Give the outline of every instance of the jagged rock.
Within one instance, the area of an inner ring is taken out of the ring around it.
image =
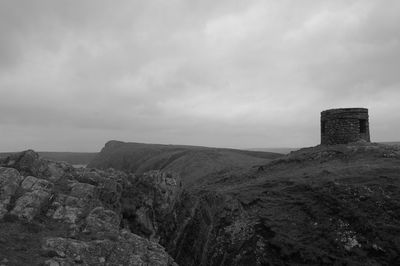
[[[2,163],[5,166],[14,168],[20,171],[23,175],[28,174],[34,175],[36,176],[39,169],[40,169],[39,156],[37,153],[32,150],[28,150],[20,153],[13,154],[4,159]]]
[[[138,265],[176,265],[171,258],[160,245],[145,239],[120,228],[121,212],[121,197],[124,185],[131,184],[132,177],[118,171],[110,170],[104,171],[92,170],[85,174],[85,170],[70,171],[68,165],[64,167],[62,163],[56,163],[41,159],[32,150],[15,155],[2,162],[14,168],[0,168],[1,198],[4,202],[3,206],[5,210],[12,208],[11,215],[6,221],[17,230],[24,227],[25,223],[13,223],[12,216],[25,221],[32,221],[40,214],[48,214],[30,224],[30,232],[22,237],[26,240],[34,242],[41,239],[43,246],[43,257],[39,264],[50,265]],[[174,183],[171,177],[160,173],[147,176],[147,186],[144,181],[135,180],[154,192],[149,196],[141,195],[145,200],[141,202],[146,204],[146,210],[156,209],[161,213],[171,209]],[[40,233],[44,225],[57,233],[46,233],[47,237],[43,239]],[[16,169],[21,169],[24,179]],[[59,237],[58,236],[67,236],[72,238]],[[36,265],[38,261],[31,263]],[[145,214],[150,217],[151,213]]]
[[[17,216],[21,219],[23,219],[29,221],[33,220],[34,217],[40,212],[41,208],[45,202],[49,199],[50,194],[48,192],[40,190],[34,190],[36,191],[28,192],[26,193],[17,200],[15,206],[11,212],[10,213]]]
[[[172,208],[175,202],[180,191],[180,177],[177,175],[168,172],[164,172],[156,170],[144,173],[141,177],[140,175],[137,180],[139,182],[146,183],[154,188],[154,189],[158,194],[156,198],[156,202],[153,203],[162,210],[166,211]]]
[[[158,228],[166,216],[169,215],[179,197],[181,190],[179,183],[180,177],[171,173],[159,171],[157,170],[148,172],[140,176],[135,177],[131,184],[125,186],[123,193],[122,202],[124,221],[134,233],[147,237],[158,242],[159,237],[158,232]]]
[[[86,218],[86,227],[84,231],[94,233],[98,238],[102,238],[105,232],[109,237],[109,233],[110,234],[114,235],[118,233],[119,229],[120,219],[118,215],[114,212],[110,210],[107,210],[102,207],[95,207],[89,214]]]
[[[70,195],[74,197],[76,197],[82,200],[89,201],[96,197],[95,195],[96,191],[96,187],[93,185],[88,184],[84,183],[77,182],[73,182],[70,186],[71,190]]]
[[[83,214],[89,212],[93,208],[100,204],[97,198],[96,193],[96,187],[89,184],[76,182],[72,182],[68,187],[70,188],[69,194],[58,194],[52,203],[46,215],[50,217],[57,220],[61,220],[70,224],[75,225],[79,219],[83,218]]]
[[[28,176],[22,181],[21,186],[21,188],[27,191],[30,191],[41,190],[49,192],[51,191],[53,187],[53,183],[50,182],[44,179],[40,179],[32,176]]]
[[[48,202],[53,187],[52,183],[46,180],[37,178],[32,176],[27,176],[24,180],[21,185],[22,189],[26,191],[22,196],[17,199],[14,207],[10,214],[16,215],[21,219],[32,221],[36,215],[40,212],[43,205]]]
[[[71,197],[67,195],[63,194],[58,194],[49,208],[48,213],[47,211],[47,216],[51,217],[56,220],[61,220],[65,222],[70,224],[74,224],[77,222],[78,218],[82,216],[82,210],[84,206],[84,202],[75,197]]]
[[[123,187],[121,183],[117,181],[115,177],[108,178],[104,179],[97,187],[99,198],[104,206],[116,212],[120,212],[121,210],[121,205],[122,187]]]
[[[11,200],[12,197],[18,188],[19,186],[20,181],[21,183],[23,177],[20,174],[17,170],[10,168],[0,167],[0,218],[1,220],[8,211],[8,208],[10,204]]]
[[[104,179],[102,175],[100,174],[98,170],[92,169],[88,169],[84,168],[86,169],[79,169],[77,170],[77,174],[75,178],[78,181],[82,183],[85,183],[93,185],[97,185]]]
[[[78,263],[85,265],[123,265],[174,266],[178,266],[168,254],[167,254],[162,246],[147,240],[124,230],[118,236],[118,241],[104,240],[83,241],[57,237],[46,238],[42,246],[43,250],[48,251],[54,251],[56,254],[62,252],[65,254],[65,258],[55,257],[51,259],[62,265],[74,265]]]
[[[23,176],[29,175],[41,178],[47,179],[54,182],[67,175],[74,175],[75,170],[72,166],[66,163],[62,162],[55,162],[47,160],[40,158],[38,154],[32,150],[28,150],[20,153],[13,154],[2,160],[1,164],[4,166],[17,169]]]

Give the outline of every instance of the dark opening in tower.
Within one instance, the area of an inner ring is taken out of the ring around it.
[[[359,119],[359,127],[360,133],[366,133],[367,125],[367,120],[365,119]]]

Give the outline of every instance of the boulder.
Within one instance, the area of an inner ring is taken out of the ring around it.
[[[72,225],[75,225],[82,213],[81,209],[77,207],[67,206],[63,205],[60,201],[62,202],[59,197],[52,205],[49,210],[47,214],[47,216],[49,216],[56,220],[60,220]]]
[[[22,196],[17,199],[14,208],[10,213],[17,216],[21,219],[28,221],[32,221],[35,217],[35,216],[41,212],[43,206],[48,202],[52,192],[53,184],[46,180],[37,178],[32,176],[28,176],[22,181],[21,188],[26,191]]]
[[[21,188],[25,190],[26,191],[30,191],[41,190],[49,192],[51,191],[53,187],[53,183],[50,182],[44,179],[40,179],[32,176],[27,176],[23,181],[21,184]]]
[[[1,167],[0,168],[0,219],[2,219],[7,212],[10,205],[11,201],[12,198],[19,186],[19,184],[22,180],[23,177],[20,174],[17,170],[11,168]]]
[[[74,182],[70,184],[71,192],[70,191],[70,196],[79,198],[80,199],[89,201],[96,197],[95,192],[96,194],[96,187],[93,185],[88,184],[84,183],[76,182]]]
[[[105,236],[109,236],[118,234],[119,230],[120,218],[116,213],[110,210],[107,210],[102,207],[95,207],[89,214],[86,218],[86,227],[84,231],[87,233],[91,233],[97,236],[97,238],[102,238]]]
[[[79,219],[84,218],[84,214],[89,212],[92,208],[100,205],[98,198],[97,200],[96,187],[89,184],[77,182],[72,182],[69,186],[69,194],[60,193],[56,196],[49,209],[46,215],[56,220],[61,220],[71,225],[75,226]]]
[[[11,155],[6,158],[2,161],[3,165],[9,167],[14,168],[18,170],[24,175],[28,174],[32,175],[36,175],[40,167],[39,163],[38,165],[39,156],[37,153],[32,150],[28,150],[20,153],[11,154]]]
[[[55,162],[47,160],[40,158],[38,154],[32,150],[29,150],[13,154],[7,157],[0,162],[4,166],[16,169],[23,175],[25,176],[29,175],[41,178],[47,179],[54,182],[65,176],[70,175],[75,175],[75,169],[70,165],[66,163],[62,162]]]

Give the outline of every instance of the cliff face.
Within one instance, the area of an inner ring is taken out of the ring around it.
[[[178,173],[182,178],[182,182],[184,186],[195,184],[197,180],[209,175],[234,169],[240,169],[259,164],[264,164],[283,155],[282,154],[263,152],[228,149],[211,148],[192,146],[128,143],[116,141],[109,141],[88,167],[102,169],[113,168],[127,172],[140,174],[152,170],[161,170]]]
[[[1,161],[0,176],[0,258],[7,258],[11,265],[29,265],[43,263],[50,265],[119,265],[227,265],[400,265],[400,147],[363,143],[348,145],[320,146],[300,150],[256,167],[238,168],[210,174],[195,181],[195,185],[189,187],[181,186],[181,180],[185,178],[174,173],[156,170],[134,175],[114,170],[74,169],[65,164],[43,160],[31,151]]]

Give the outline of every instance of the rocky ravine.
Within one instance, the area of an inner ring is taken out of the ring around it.
[[[4,257],[9,265],[28,265],[44,263],[51,265],[78,265],[174,265],[173,260],[180,265],[400,265],[400,147],[365,143],[355,143],[350,145],[320,146],[300,150],[266,164],[248,169],[237,170],[204,177],[188,190],[181,187],[180,177],[167,172],[151,171],[137,176],[112,170],[76,170],[65,164],[42,160],[30,151],[2,161],[0,185],[1,189],[0,208],[2,215],[0,234],[0,262]]]

